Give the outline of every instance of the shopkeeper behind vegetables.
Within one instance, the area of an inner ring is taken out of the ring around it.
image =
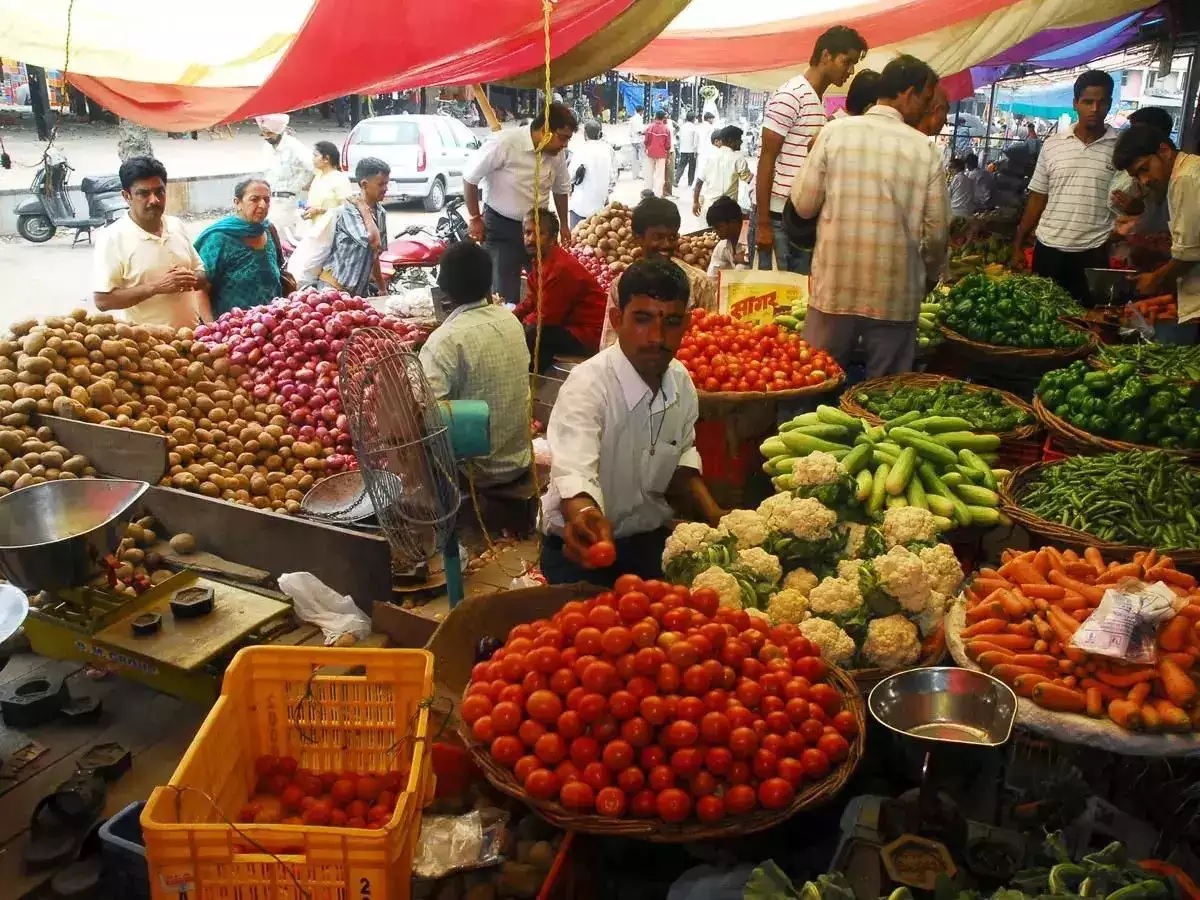
[[[715,526],[722,513],[700,476],[700,458],[694,443],[699,398],[685,369],[674,357],[687,323],[688,283],[681,269],[663,258],[635,261],[620,278],[617,307],[610,315],[619,342],[577,366],[563,384],[550,417],[547,436],[552,454],[551,480],[543,501],[544,540],[541,567],[550,584],[584,580],[611,585],[619,573],[633,573],[645,578],[661,577],[662,553],[674,512],[668,498]],[[616,541],[616,562],[605,569],[588,569],[584,564],[589,546],[602,541]]]
[[[165,215],[167,173],[162,163],[152,157],[133,157],[121,164],[119,171],[123,197],[129,205],[129,214],[98,232],[94,254],[92,279],[95,305],[102,311],[123,311],[123,317],[132,324],[189,327],[212,319],[207,292],[208,285],[202,262],[180,219]]]
[[[1150,125],[1138,124],[1131,127],[1118,138],[1114,151],[1114,166],[1126,171],[1148,192],[1158,197],[1165,195],[1169,214],[1171,241],[1171,261],[1152,271],[1136,277],[1138,293],[1144,295],[1173,292],[1178,284],[1180,322],[1200,315],[1200,220],[1200,156],[1177,150],[1167,135]]]

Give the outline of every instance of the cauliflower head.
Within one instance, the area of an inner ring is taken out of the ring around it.
[[[768,528],[766,520],[754,510],[740,509],[735,509],[721,518],[719,523],[722,530],[731,535],[735,542],[735,549],[742,550],[760,546],[767,540]]]
[[[885,554],[870,561],[876,584],[864,589],[864,595],[872,593],[871,588],[878,590],[899,604],[902,610],[912,614],[919,614],[928,601],[931,593],[930,584],[920,557],[902,546],[895,546]]]
[[[777,584],[782,576],[782,568],[778,558],[768,553],[760,547],[756,546],[751,548],[739,550],[734,565],[757,581],[773,584]]]
[[[810,614],[841,620],[852,618],[863,608],[863,597],[857,582],[834,577],[827,577],[819,585],[811,590],[808,599]]]
[[[831,620],[813,617],[800,622],[798,626],[802,634],[818,647],[822,658],[829,664],[845,666],[852,661],[857,649],[856,645],[852,637]]]
[[[815,574],[805,568],[798,568],[787,573],[782,582],[782,587],[785,591],[789,589],[800,593],[802,597],[807,597],[812,588],[816,586],[820,580]]]
[[[847,526],[847,539],[841,554],[850,559],[856,559],[869,558],[886,552],[883,536],[876,526],[850,522]]]
[[[768,613],[762,610],[752,607],[746,607],[745,612],[753,619],[762,619],[765,625],[769,625],[772,624]]]
[[[943,542],[932,546],[922,548],[917,552],[925,569],[932,591],[940,594],[949,595],[956,593],[964,577],[964,573],[958,560],[951,547]]]
[[[916,626],[900,613],[889,616],[872,620],[868,623],[866,634],[862,648],[862,657],[871,665],[886,669],[900,669],[911,665],[919,658],[921,647]]]
[[[770,597],[767,607],[766,612],[773,624],[799,623],[806,617],[808,604],[806,596],[797,590],[789,588],[784,588]]]
[[[691,591],[706,588],[713,590],[717,593],[719,600],[719,605],[739,610],[743,608],[743,592],[740,584],[734,576],[717,566],[710,566],[696,575],[691,584]]]
[[[668,537],[664,547],[662,562],[664,573],[668,579],[676,583],[686,584],[692,580],[696,574],[709,565],[728,563],[730,558],[728,533],[721,529],[716,529],[704,523],[685,522],[678,525]]]
[[[770,532],[765,548],[786,563],[788,568],[812,563],[829,564],[845,543],[844,528],[839,525],[838,514],[815,499],[794,497],[787,495],[775,495],[762,502],[758,511],[766,519]]]
[[[913,543],[922,544],[937,542],[938,532],[933,514],[929,510],[915,506],[890,507],[885,513],[882,525],[882,532],[887,549],[899,546],[906,546]]]
[[[794,480],[796,486],[814,486],[836,483],[845,472],[838,460],[830,454],[822,451],[815,451],[806,456],[795,460],[791,469]]]
[[[950,599],[948,595],[933,591],[924,608],[914,619],[922,637],[926,637],[935,631],[944,619],[946,608]]]
[[[839,560],[836,569],[836,577],[842,579],[857,583],[859,579],[861,560],[848,558]]]

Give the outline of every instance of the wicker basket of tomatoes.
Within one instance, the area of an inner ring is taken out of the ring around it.
[[[663,842],[682,842],[762,831],[838,794],[862,758],[865,717],[862,697],[849,674],[827,665],[794,625],[773,626],[742,611],[719,607],[716,594],[623,575],[612,590],[568,601],[550,615],[511,628],[504,644],[488,659],[476,663],[461,701],[459,731],[477,765],[498,789],[530,805],[547,821],[565,829]]]

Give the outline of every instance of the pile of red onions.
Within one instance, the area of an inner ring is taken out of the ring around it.
[[[197,326],[194,337],[208,345],[227,345],[230,364],[246,368],[237,383],[258,402],[279,404],[290,421],[287,431],[298,440],[317,443],[336,451],[324,461],[330,472],[354,466],[352,440],[338,389],[338,357],[347,336],[357,327],[374,326],[393,331],[403,340],[419,343],[428,336],[428,330],[376,311],[366,300],[329,288],[301,290],[264,306],[229,311],[210,324]]]
[[[618,274],[612,271],[607,261],[592,248],[585,244],[575,243],[570,251],[596,279],[602,289],[607,292]]]

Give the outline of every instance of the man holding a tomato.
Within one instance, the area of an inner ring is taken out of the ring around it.
[[[686,276],[674,263],[663,259],[643,259],[632,264],[619,279],[618,307],[609,313],[618,342],[575,368],[560,389],[546,431],[552,454],[550,485],[543,499],[542,527],[545,533],[540,567],[550,584],[582,581],[611,585],[622,572],[649,578],[661,577],[661,554],[677,507],[715,524],[723,514],[700,477],[700,458],[694,443],[699,398],[685,367],[674,358],[686,328],[689,290]]]

